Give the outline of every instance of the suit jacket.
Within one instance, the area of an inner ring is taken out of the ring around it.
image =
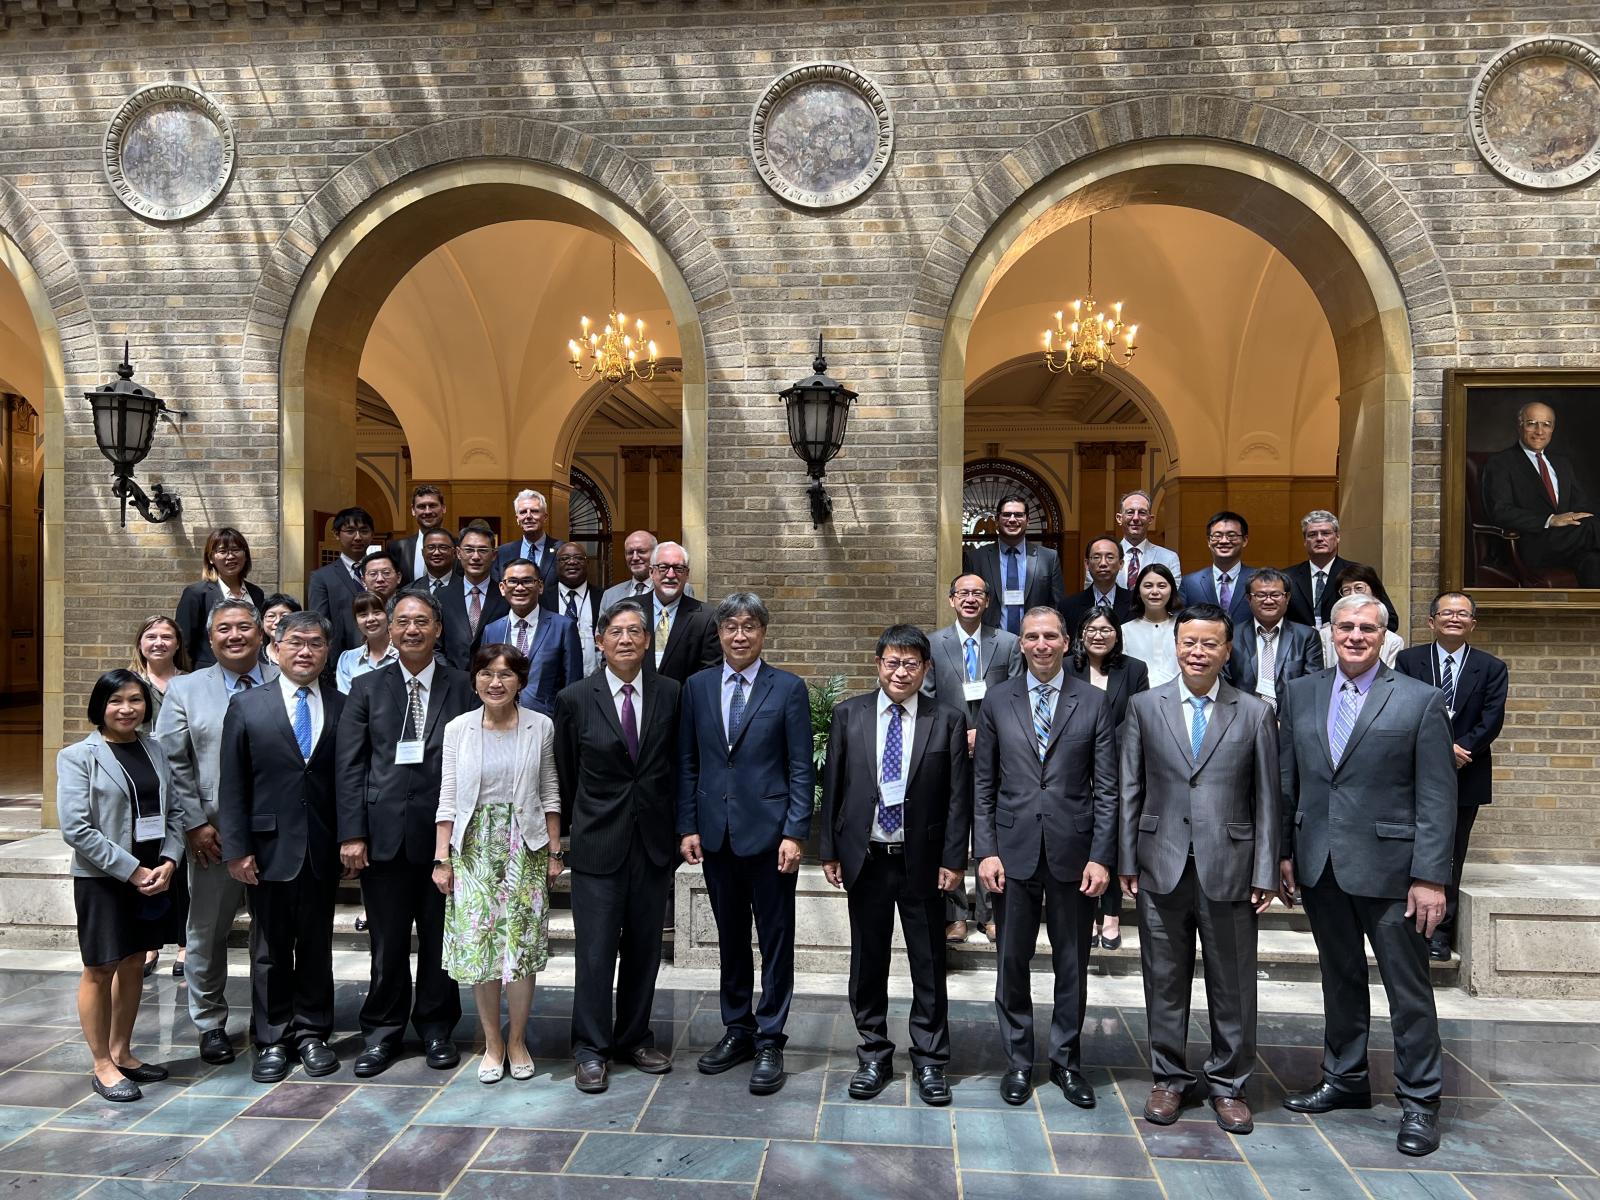
[[[302,757],[279,683],[241,693],[229,707],[223,723],[218,825],[224,861],[255,855],[259,879],[266,881],[293,881],[307,865],[318,879],[336,878],[340,872],[336,793],[336,747],[338,720],[346,699],[335,688],[319,685],[324,720],[309,761]]]
[[[1449,715],[1453,742],[1472,753],[1472,762],[1456,770],[1457,805],[1483,806],[1492,803],[1492,744],[1503,728],[1508,687],[1507,665],[1497,657],[1475,647],[1469,647],[1454,682],[1454,713]],[[1436,687],[1440,686],[1435,642],[1403,649],[1397,656],[1395,669],[1402,674]]]
[[[405,675],[399,664],[356,678],[341,713],[336,740],[338,831],[339,841],[366,840],[369,860],[380,862],[398,860],[422,865],[433,861],[445,728],[453,718],[480,705],[465,674],[436,661],[424,723],[423,760],[415,765],[394,762],[407,707]]]
[[[584,675],[591,674],[601,666],[602,659],[597,642],[597,629],[601,606],[601,595],[598,589],[591,584],[587,590],[585,603],[575,606],[577,613],[577,629],[580,646],[581,668]],[[550,586],[541,596],[540,607],[546,612],[566,614],[561,598],[561,586],[559,582]]]
[[[1110,869],[1116,865],[1117,759],[1111,707],[1099,690],[1068,675],[1057,698],[1045,758],[1040,762],[1033,725],[1032,674],[1026,673],[990,689],[981,707],[974,756],[974,852],[979,859],[999,856],[1008,878],[1031,879],[1042,865],[1057,881],[1077,883],[1087,863],[1094,860]]]
[[[1328,621],[1333,603],[1339,598],[1333,588],[1333,583],[1339,572],[1356,563],[1336,555],[1325,568],[1328,573],[1319,610],[1314,611],[1312,601],[1314,591],[1312,567],[1307,559],[1283,569],[1289,580],[1289,598],[1285,619],[1298,624],[1316,626],[1318,615],[1323,625]],[[1389,630],[1399,632],[1398,613],[1380,581],[1377,597],[1387,610]]]
[[[1096,604],[1096,595],[1092,586],[1064,598],[1061,609],[1069,635],[1075,644],[1082,623]],[[1112,616],[1115,623],[1119,625],[1140,615],[1140,607],[1132,593],[1118,585],[1115,589]]]
[[[682,684],[696,673],[721,663],[723,658],[712,609],[699,600],[685,595],[680,598],[665,653],[659,666],[655,661],[655,614],[653,598],[646,597],[644,607],[650,642],[645,659],[645,669],[671,678]]]
[[[440,597],[443,620],[443,631],[439,644],[449,665],[461,671],[468,671],[477,643],[477,637],[471,625],[464,585],[458,577],[454,586],[446,589],[444,595]],[[479,625],[480,630],[509,612],[509,605],[491,576],[483,583],[484,593]]]
[[[414,567],[418,540],[421,532],[414,532],[406,536],[391,541],[384,546],[399,559],[399,570],[402,588],[409,585],[415,577]]]
[[[128,793],[127,776],[102,734],[97,729],[79,742],[62,749],[57,756],[57,814],[63,840],[74,850],[70,873],[76,877],[109,877],[126,882],[142,864],[133,852],[133,797]],[[159,742],[149,736],[139,735],[159,778],[163,834],[161,856],[181,865],[185,844],[182,810],[173,803],[169,765]]]
[[[1025,540],[1024,610],[1038,606],[1061,607],[1066,593],[1059,557],[1056,552],[1031,540]],[[999,542],[963,549],[963,572],[981,576],[989,588],[989,603],[982,622],[993,627],[1000,624],[1003,607],[1003,574]]]
[[[1201,603],[1217,604],[1219,600],[1215,585],[1212,565],[1208,563],[1202,570],[1189,573],[1181,577],[1179,588],[1181,600],[1186,605]],[[1239,577],[1233,582],[1228,612],[1236,628],[1250,621],[1253,617],[1248,602],[1247,591],[1248,581],[1254,573],[1254,569],[1240,563],[1236,568]]]
[[[501,576],[506,565],[523,555],[523,535],[519,528],[516,535],[501,544],[494,555],[492,574],[497,579]],[[555,555],[564,542],[546,534],[541,560],[535,564],[539,570],[546,592],[555,584]]]
[[[317,569],[312,575],[309,583],[307,607],[320,613],[329,620],[333,627],[324,679],[331,679],[339,654],[364,644],[364,639],[354,620],[352,601],[366,589],[354,579],[341,556]]]
[[[968,730],[976,728],[980,702],[965,700],[965,635],[956,622],[931,634],[932,668],[925,677],[920,693],[924,697],[966,714]],[[1024,669],[1019,638],[1000,627],[982,626],[978,640],[979,679],[992,686],[1021,674]]]
[[[638,600],[648,608],[652,602],[650,596],[650,584],[648,576],[645,581],[645,595],[638,597],[634,596],[634,581],[630,574],[627,578],[606,588],[601,596],[599,610],[603,611],[621,599],[633,598]],[[684,595],[694,597],[694,589],[692,584],[685,584]]]
[[[1567,455],[1545,451],[1544,456],[1554,476],[1558,505],[1551,505],[1537,469],[1529,460],[1519,442],[1490,456],[1484,463],[1481,475],[1481,485],[1485,516],[1489,522],[1526,535],[1543,535],[1548,517],[1562,512],[1596,511],[1580,480],[1574,462]]]
[[[176,609],[175,620],[195,670],[211,665],[216,661],[207,632],[207,623],[211,610],[221,598],[220,584],[201,580],[187,586],[181,594]],[[265,596],[261,588],[246,579],[244,587],[259,616],[264,608]]]
[[[1274,678],[1277,703],[1282,707],[1284,690],[1291,679],[1318,672],[1324,669],[1321,638],[1315,628],[1285,619],[1280,624]],[[1255,695],[1259,677],[1258,646],[1253,618],[1234,630],[1231,656],[1224,668],[1223,680],[1248,695]]]
[[[218,798],[223,723],[231,700],[221,665],[216,664],[170,681],[154,730],[170,764],[173,802],[180,811],[184,829],[188,832],[207,824],[216,826],[218,819]],[[271,683],[278,675],[276,666],[267,662],[259,667],[264,683]]]
[[[562,614],[541,610],[528,654],[530,665],[529,681],[518,695],[518,704],[549,717],[553,716],[555,698],[561,690],[584,676],[576,623]],[[472,649],[498,642],[513,644],[512,628],[516,618],[509,613],[481,627]]]
[[[553,725],[546,715],[518,707],[514,739],[514,762],[509,793],[524,846],[533,852],[549,845],[547,814],[559,811],[560,804],[553,747]],[[483,784],[484,711],[481,707],[468,710],[447,722],[444,732],[438,806],[434,821],[452,824],[450,846],[459,854],[481,795]]]
[[[1456,802],[1455,773],[1449,725],[1440,691],[1380,665],[1337,767],[1332,761],[1326,728],[1338,667],[1290,682],[1278,717],[1282,808],[1280,858],[1294,858],[1299,882],[1314,885],[1331,869],[1340,887],[1350,895],[1402,899],[1415,879],[1445,885],[1451,881]]]
[[[805,841],[810,832],[815,790],[809,696],[804,681],[763,661],[747,697],[743,721],[730,747],[721,711],[724,664],[695,673],[680,691],[679,779],[677,815],[677,835],[699,834],[704,850],[748,856],[774,851],[783,838]]]
[[[1199,883],[1206,897],[1219,901],[1248,901],[1251,888],[1277,891],[1280,805],[1276,718],[1266,702],[1223,683],[1211,708],[1199,755],[1195,757],[1182,709],[1189,693],[1181,677],[1131,699],[1120,747],[1120,874],[1138,874],[1140,886],[1160,895],[1176,891],[1192,851]]]
[[[572,820],[567,863],[573,870],[605,875],[619,869],[626,859],[636,829],[649,859],[660,868],[677,861],[678,843],[675,833],[680,685],[663,675],[639,676],[638,758],[630,757],[604,669],[562,690],[555,706],[555,751],[563,808]]]
[[[965,869],[971,825],[971,769],[966,744],[966,724],[963,711],[920,697],[904,762],[905,793],[902,820],[907,893],[930,895],[937,892],[940,866],[959,872]],[[846,887],[853,886],[866,859],[879,800],[879,768],[876,743],[879,689],[841,701],[834,709],[822,779],[820,854],[824,862],[839,861]]]
[[[1127,713],[1130,698],[1149,689],[1148,666],[1141,659],[1124,655],[1123,662],[1108,672],[1107,685],[1104,695],[1111,710],[1114,735],[1119,736]],[[1081,671],[1076,667],[1072,656],[1068,655],[1064,663],[1066,674],[1092,687],[1087,666]]]

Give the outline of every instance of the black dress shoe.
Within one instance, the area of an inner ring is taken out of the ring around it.
[[[276,1083],[287,1077],[289,1070],[289,1056],[287,1047],[281,1044],[272,1044],[258,1049],[255,1061],[252,1067],[251,1076],[254,1081],[262,1083]]]
[[[186,971],[184,959],[180,958],[174,961],[171,968],[171,976],[176,979],[181,979],[185,978]]]
[[[755,1095],[767,1095],[781,1090],[785,1080],[784,1064],[782,1052],[778,1047],[769,1045],[761,1048],[757,1051],[749,1085],[750,1092]]]
[[[1436,1113],[1421,1111],[1407,1111],[1402,1114],[1401,1124],[1397,1137],[1397,1149],[1400,1153],[1414,1157],[1425,1156],[1437,1150],[1440,1144],[1440,1134]]]
[[[729,1031],[718,1043],[699,1057],[697,1064],[699,1072],[709,1075],[718,1074],[755,1057],[755,1049],[753,1041],[748,1035]]]
[[[107,1087],[95,1076],[91,1076],[93,1091],[103,1099],[115,1103],[125,1103],[139,1100],[143,1096],[140,1089],[132,1080],[124,1079],[112,1086]]]
[[[1013,1069],[1007,1071],[1003,1076],[1000,1083],[1000,1092],[1005,1102],[1012,1105],[1021,1105],[1027,1102],[1032,1093],[1031,1071],[1023,1069]]]
[[[400,1054],[399,1048],[386,1043],[379,1043],[365,1049],[355,1060],[353,1070],[355,1076],[364,1078],[373,1077],[381,1074],[399,1058]]]
[[[233,1062],[236,1056],[224,1029],[213,1029],[202,1033],[199,1040],[199,1053],[204,1062],[214,1065],[223,1065]]]
[[[893,1077],[892,1065],[886,1061],[869,1061],[859,1065],[849,1082],[848,1093],[853,1099],[871,1099],[881,1094]]]
[[[1093,1089],[1079,1072],[1055,1066],[1050,1071],[1050,1081],[1060,1087],[1065,1098],[1076,1107],[1087,1109],[1094,1108],[1096,1104],[1096,1097]]]
[[[1436,961],[1449,961],[1451,957],[1451,950],[1448,940],[1436,936],[1429,941],[1429,957]]]
[[[337,1071],[339,1066],[337,1055],[321,1038],[307,1038],[299,1045],[299,1057],[305,1072],[309,1076],[323,1076]]]
[[[460,1055],[456,1045],[449,1038],[435,1038],[426,1040],[425,1046],[427,1066],[437,1070],[451,1069],[459,1065]]]
[[[118,1069],[125,1078],[137,1084],[153,1083],[163,1081],[169,1078],[169,1071],[163,1067],[151,1064],[142,1064],[136,1067],[124,1067],[119,1065]]]
[[[1285,1108],[1302,1113],[1319,1114],[1339,1109],[1371,1109],[1373,1100],[1370,1092],[1356,1093],[1343,1091],[1324,1081],[1311,1091],[1287,1094],[1283,1102]]]
[[[929,1065],[915,1069],[915,1078],[919,1096],[923,1102],[931,1106],[944,1106],[951,1103],[952,1095],[943,1066]]]

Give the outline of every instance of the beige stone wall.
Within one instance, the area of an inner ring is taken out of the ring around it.
[[[1445,366],[1591,365],[1600,346],[1591,311],[1600,183],[1542,196],[1505,186],[1471,152],[1465,125],[1470,82],[1483,63],[1521,36],[1551,31],[1589,37],[1600,21],[1598,4],[1529,5],[1487,20],[1465,5],[1393,10],[1369,4],[1151,5],[1075,12],[1057,3],[714,3],[492,4],[441,9],[433,3],[60,5],[0,0],[0,230],[30,258],[59,327],[66,401],[45,424],[61,441],[53,513],[63,654],[55,696],[73,711],[97,671],[121,658],[130,614],[169,607],[195,570],[205,528],[231,522],[251,536],[262,583],[278,576],[279,441],[277,372],[284,315],[323,237],[384,183],[431,164],[484,155],[542,162],[599,180],[667,248],[693,295],[705,336],[708,595],[740,583],[768,594],[776,613],[771,657],[810,674],[866,670],[872,636],[890,618],[935,619],[939,427],[938,356],[955,283],[987,229],[1032,184],[1104,147],[1175,134],[1254,146],[1327,182],[1379,241],[1404,291],[1415,350],[1410,434],[1412,618],[1437,581],[1440,375]],[[1485,641],[1512,659],[1515,712],[1500,803],[1481,823],[1481,847],[1600,861],[1600,768],[1587,753],[1600,664],[1590,615],[1486,620]],[[878,82],[896,113],[896,152],[884,179],[862,200],[824,215],[792,210],[763,188],[747,157],[748,114],[768,81],[790,64],[842,59]],[[134,87],[171,78],[202,85],[230,112],[241,142],[238,171],[213,211],[179,226],[150,225],[120,207],[103,178],[98,149],[107,121]],[[187,503],[181,528],[132,524],[120,534],[79,393],[107,375],[126,336],[141,380],[188,413],[178,436],[166,431],[140,476],[175,486]],[[829,469],[836,521],[812,532],[801,467],[787,448],[776,390],[807,371],[818,327],[827,331],[831,371],[862,393],[845,454]]]

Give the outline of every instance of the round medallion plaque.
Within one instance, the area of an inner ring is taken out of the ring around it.
[[[795,67],[772,82],[756,105],[751,118],[751,153],[761,177],[774,193],[798,206],[821,209],[838,205],[862,195],[886,168],[893,146],[892,117],[886,100],[873,82],[847,65],[818,62]]]
[[[107,178],[120,201],[134,212],[157,221],[177,221],[204,210],[220,194],[230,178],[235,159],[235,143],[231,124],[222,109],[207,95],[182,83],[161,83],[141,89],[128,98],[108,126],[103,147]]]
[[[1572,38],[1553,36],[1528,39],[1507,49],[1486,66],[1476,81],[1471,98],[1470,130],[1477,149],[1491,169],[1512,182],[1537,189],[1568,188],[1600,171],[1600,52]]]

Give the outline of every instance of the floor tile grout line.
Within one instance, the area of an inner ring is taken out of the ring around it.
[[[1581,1154],[1575,1151],[1531,1115],[1518,1105],[1514,1098],[1499,1096],[1498,1098],[1530,1123],[1576,1161],[1588,1168],[1592,1173],[1600,1174],[1600,1169]]]

